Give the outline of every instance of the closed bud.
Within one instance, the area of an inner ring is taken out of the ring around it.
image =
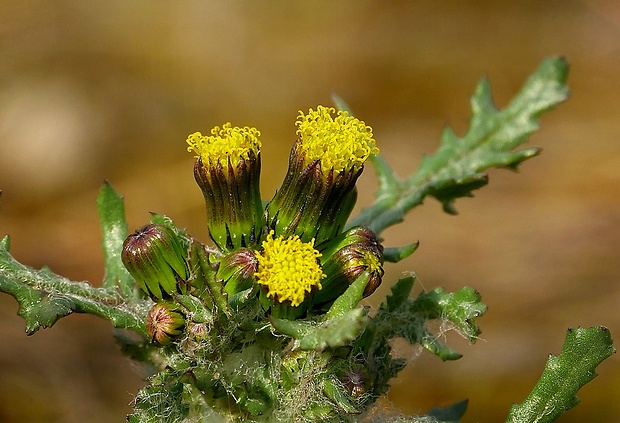
[[[209,338],[209,325],[206,323],[198,323],[192,322],[189,324],[188,331],[192,338],[197,341],[203,341]]]
[[[364,365],[355,363],[340,375],[340,379],[349,394],[355,401],[367,392],[370,385],[368,370]]]
[[[139,284],[140,288],[155,300],[160,300],[165,296],[183,290],[185,282],[190,276],[186,259],[187,252],[183,247],[178,235],[168,226],[156,224],[149,224],[139,229],[134,233],[128,236],[124,242],[121,257],[123,263],[129,272]]]
[[[148,314],[146,326],[147,333],[152,342],[162,345],[166,345],[171,344],[172,340],[181,336],[185,325],[185,316],[171,304],[164,302],[159,302],[152,307]]]
[[[217,278],[221,280],[224,284],[225,290],[230,297],[235,294],[251,287],[253,282],[256,280],[255,274],[258,266],[258,261],[253,250],[246,248],[241,248],[223,257],[220,262],[217,274]]]
[[[323,289],[317,292],[313,298],[313,303],[318,306],[332,302],[339,296],[364,272],[368,272],[370,276],[364,291],[364,297],[371,295],[381,283],[384,272],[383,267],[383,247],[372,230],[365,227],[354,227],[327,243],[321,250],[322,256],[321,263],[327,276],[322,282]]]

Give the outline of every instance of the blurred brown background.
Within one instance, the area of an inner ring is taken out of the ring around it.
[[[2,1],[0,7],[0,234],[11,233],[13,256],[35,268],[47,264],[57,273],[98,284],[103,277],[95,199],[102,181],[107,178],[124,195],[131,230],[148,221],[150,211],[165,213],[199,237],[206,240],[202,197],[192,178],[192,156],[185,151],[185,136],[227,122],[260,128],[263,142],[263,197],[270,198],[284,175],[297,110],[330,103],[330,95],[337,92],[373,129],[383,153],[403,177],[415,169],[424,153],[433,152],[446,123],[463,135],[470,115],[469,98],[481,76],[490,77],[497,104],[503,107],[544,57],[561,54],[570,60],[572,98],[542,119],[542,129],[530,142],[545,149],[541,156],[523,164],[520,174],[492,170],[489,184],[473,198],[457,201],[458,217],[446,216],[432,199],[409,215],[408,222],[385,233],[389,246],[420,239],[421,247],[408,261],[388,267],[384,285],[372,299],[378,303],[404,270],[415,269],[424,288],[475,286],[490,308],[481,321],[482,339],[472,347],[451,332],[447,340],[464,354],[464,359],[446,364],[424,352],[397,347],[412,363],[395,382],[386,405],[412,413],[470,398],[470,407],[463,422],[502,422],[512,402],[521,401],[537,380],[549,352],[559,353],[568,326],[607,325],[618,340],[620,221],[620,6],[615,0],[417,1],[260,2],[244,1]],[[123,422],[133,395],[142,384],[140,373],[116,348],[108,322],[89,316],[72,316],[27,338],[13,298],[0,294],[0,422]],[[616,355],[598,368],[600,377],[580,391],[581,403],[560,421],[620,422],[620,363]],[[370,202],[376,185],[370,166],[361,181],[360,207]]]

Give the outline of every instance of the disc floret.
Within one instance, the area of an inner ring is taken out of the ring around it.
[[[294,307],[299,306],[314,289],[321,290],[321,280],[326,276],[323,272],[318,261],[321,255],[314,247],[314,241],[303,243],[298,236],[294,236],[286,238],[281,236],[274,238],[272,230],[268,235],[266,240],[262,244],[262,250],[256,254],[258,262],[258,270],[255,274],[258,284],[264,287],[268,298],[272,298],[279,303],[289,303]]]
[[[327,176],[332,171],[336,174],[346,171],[359,170],[363,165],[370,155],[380,154],[373,137],[372,128],[360,120],[350,115],[345,111],[337,111],[333,108],[319,105],[316,110],[310,109],[307,115],[300,111],[296,122],[297,130],[306,165],[320,160],[322,173]]]
[[[259,139],[261,133],[256,128],[250,127],[233,127],[229,121],[221,126],[214,127],[211,131],[211,135],[203,135],[199,132],[193,133],[187,138],[188,152],[196,152],[196,158],[200,158],[202,162],[211,166],[220,166],[225,167],[230,163],[233,169],[237,169],[242,161],[258,156],[262,145]]]

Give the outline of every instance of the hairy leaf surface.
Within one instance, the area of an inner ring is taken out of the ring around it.
[[[350,222],[350,226],[367,226],[378,234],[388,227],[403,220],[404,215],[413,208],[421,204],[428,195],[434,197],[442,203],[445,212],[456,213],[453,204],[457,198],[472,195],[472,191],[487,184],[488,178],[484,171],[494,167],[505,167],[516,169],[521,162],[538,154],[539,148],[516,149],[527,141],[528,137],[539,128],[538,116],[568,98],[567,76],[569,67],[563,58],[556,57],[545,60],[526,82],[519,93],[505,109],[499,110],[494,106],[489,82],[485,79],[480,82],[471,99],[472,115],[467,133],[461,139],[448,127],[443,133],[439,149],[434,154],[424,158],[418,170],[406,179],[399,179],[381,156],[370,157],[380,182],[375,203]]]

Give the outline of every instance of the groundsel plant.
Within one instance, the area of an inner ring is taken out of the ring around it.
[[[339,422],[344,421],[457,422],[465,411],[466,403],[431,410],[427,415],[389,417],[371,411],[377,399],[388,391],[390,381],[406,364],[391,354],[391,344],[396,337],[421,346],[442,360],[458,360],[462,355],[447,346],[429,323],[436,320],[455,328],[473,343],[479,336],[478,319],[487,311],[479,293],[469,286],[452,293],[439,288],[410,295],[416,279],[413,273],[396,281],[386,279],[390,264],[404,259],[414,252],[418,243],[397,247],[384,247],[381,236],[385,228],[403,221],[405,214],[431,196],[440,201],[447,213],[454,213],[454,201],[487,184],[486,169],[496,167],[515,168],[523,161],[539,154],[538,148],[518,149],[538,127],[537,116],[567,99],[567,64],[561,57],[545,60],[504,111],[494,107],[488,82],[482,79],[471,100],[472,115],[468,132],[460,139],[449,128],[443,133],[438,151],[424,158],[417,171],[400,180],[381,157],[371,127],[351,114],[344,103],[336,98],[336,108],[320,106],[299,114],[287,174],[273,198],[264,203],[260,191],[261,145],[259,129],[222,124],[205,135],[198,132],[188,135],[186,148],[194,157],[194,177],[204,196],[210,240],[200,242],[163,215],[153,214],[148,224],[130,234],[126,224],[122,197],[107,182],[101,189],[97,202],[102,228],[105,276],[101,287],[65,279],[46,268],[38,271],[17,262],[9,253],[9,237],[0,243],[0,290],[15,297],[28,334],[51,326],[60,318],[75,312],[92,314],[111,320],[123,352],[144,365],[149,374],[145,387],[138,392],[128,422]],[[569,329],[561,355],[551,356],[541,378],[529,397],[511,408],[508,422],[550,422],[577,403],[576,391],[595,376],[594,368],[614,351],[609,331],[603,327]],[[369,161],[380,180],[376,201],[354,218],[349,217],[357,200],[356,182]],[[375,311],[359,304],[382,283],[390,283],[391,293]]]

